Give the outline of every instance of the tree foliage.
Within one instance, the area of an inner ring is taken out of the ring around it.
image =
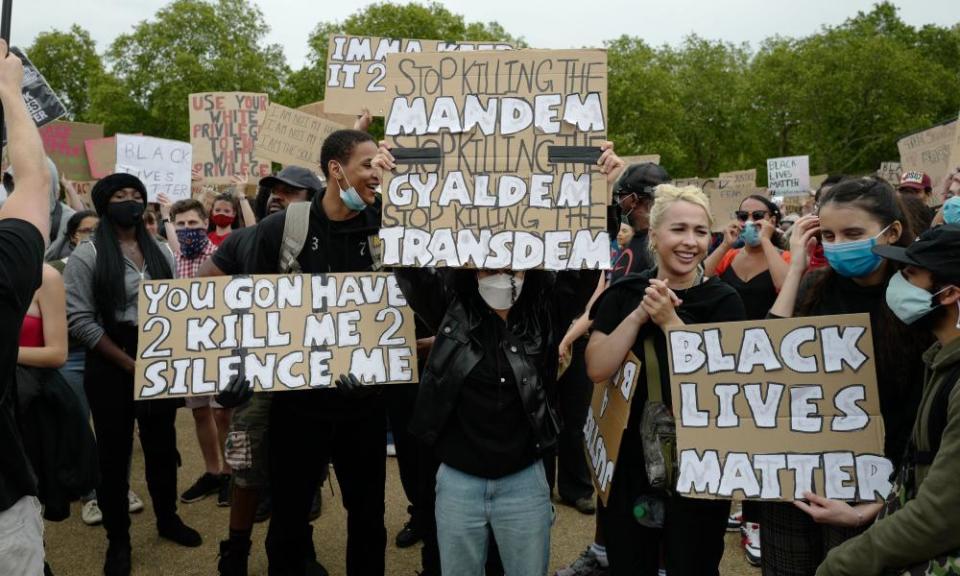
[[[898,156],[897,139],[956,115],[960,107],[960,25],[912,27],[901,20],[894,4],[883,2],[842,22],[801,38],[770,37],[755,48],[691,36],[676,46],[652,47],[639,38],[625,36],[606,42],[609,60],[609,134],[621,154],[659,153],[665,166],[675,176],[711,176],[723,171],[756,167],[763,182],[766,157],[810,154],[812,172],[864,173]],[[194,91],[261,90],[283,104],[295,106],[323,99],[328,41],[332,33],[445,40],[504,41],[525,47],[522,37],[514,36],[497,23],[469,22],[439,4],[372,4],[339,22],[320,21],[308,37],[308,64],[291,71],[279,46],[266,44],[267,27],[264,16],[250,0],[174,0],[149,20],[120,36],[99,56],[88,33],[75,25],[69,31],[40,34],[27,52],[70,108],[72,119],[103,122],[108,132],[124,131],[187,139],[187,95]]]

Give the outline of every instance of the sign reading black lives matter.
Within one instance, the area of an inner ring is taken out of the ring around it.
[[[275,275],[144,281],[139,296],[139,343],[137,356],[135,400],[180,397],[216,393],[241,369],[256,391],[281,391],[331,387],[341,374],[352,373],[367,385],[417,382],[417,365],[413,314],[391,273],[354,273],[317,275]]]
[[[463,52],[388,55],[385,84],[392,101],[385,121],[385,137],[394,147],[399,167],[383,179],[384,202],[381,232],[385,264],[412,267],[458,267],[530,269],[596,269],[609,267],[609,240],[606,226],[607,182],[596,163],[607,128],[607,59],[604,50],[524,51],[507,52]]]
[[[888,496],[892,464],[883,457],[884,428],[880,412],[869,315],[857,314],[687,326],[669,331],[668,339],[672,395],[677,428],[679,470],[676,491],[685,496],[725,499],[780,500],[802,499],[806,490],[837,500],[870,501]]]

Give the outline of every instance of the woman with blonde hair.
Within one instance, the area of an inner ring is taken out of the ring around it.
[[[592,310],[594,330],[586,351],[587,370],[593,382],[602,382],[612,377],[632,351],[642,363],[628,424],[623,434],[620,453],[607,504],[598,517],[605,534],[610,576],[627,575],[655,576],[659,570],[662,547],[666,571],[672,576],[717,576],[723,548],[729,502],[688,499],[671,492],[668,487],[655,488],[647,476],[641,431],[648,394],[648,374],[653,375],[665,404],[671,404],[665,330],[686,324],[745,320],[743,303],[735,290],[716,277],[705,277],[703,266],[711,236],[710,203],[700,188],[659,185],[655,191],[655,199],[650,215],[649,247],[657,266],[614,283],[600,298]]]

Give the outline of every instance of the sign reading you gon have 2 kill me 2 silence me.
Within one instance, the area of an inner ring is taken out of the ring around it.
[[[139,297],[140,328],[135,398],[139,400],[212,394],[222,389],[240,369],[257,392],[329,388],[340,375],[351,373],[367,385],[417,382],[416,348],[413,315],[391,273],[363,273],[314,275],[275,275],[144,281]]]
[[[607,53],[599,50],[544,51],[526,50],[509,52],[460,52],[388,55],[386,85],[392,101],[385,121],[385,137],[393,147],[398,169],[383,176],[384,205],[381,234],[386,265],[530,269],[596,269],[609,267],[609,241],[606,225],[607,183],[597,164],[607,128]]]
[[[511,44],[492,42],[450,42],[435,40],[403,39],[338,34],[330,36],[329,41],[324,105],[326,112],[353,114],[361,114],[365,108],[375,116],[384,116],[390,103],[385,80],[387,72],[385,57],[392,53],[407,53],[494,50],[511,50]]]
[[[869,315],[857,314],[687,326],[669,331],[668,341],[673,408],[677,429],[678,463],[677,493],[687,496],[724,499],[785,500],[802,499],[807,490],[835,500],[871,501],[889,494],[892,464],[883,457],[884,428],[880,413]]]

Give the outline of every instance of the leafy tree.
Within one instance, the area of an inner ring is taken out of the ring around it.
[[[265,44],[265,37],[269,29],[259,8],[247,0],[217,0],[213,2],[198,0],[176,0],[159,10],[152,21],[140,22],[131,33],[119,36],[106,52],[106,59],[118,83],[107,82],[95,90],[95,115],[115,130],[138,131],[157,136],[184,140],[188,138],[188,95],[193,92],[214,91],[258,91],[276,95],[288,70],[280,46]],[[118,116],[112,108],[118,103],[123,113]]]
[[[372,4],[346,18],[343,22],[322,22],[318,24],[308,38],[308,65],[290,74],[279,99],[290,106],[297,106],[322,100],[326,81],[326,63],[330,35],[338,33],[360,35],[449,41],[490,41],[509,42],[516,46],[525,46],[522,38],[510,36],[497,22],[483,23],[475,22],[467,23],[461,15],[455,14],[436,2],[425,5],[414,3],[402,5],[385,2],[377,4]]]
[[[96,50],[95,43],[87,31],[74,23],[67,32],[57,31],[41,32],[26,50],[28,56],[61,99],[68,111],[68,118],[77,121],[84,121],[90,105],[90,87],[100,82],[104,74],[103,62]]]

